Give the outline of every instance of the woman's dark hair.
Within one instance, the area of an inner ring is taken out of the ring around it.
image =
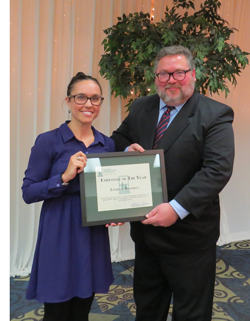
[[[72,89],[75,84],[76,83],[80,81],[87,80],[91,80],[97,83],[100,89],[102,95],[102,89],[100,84],[97,79],[92,77],[93,76],[87,75],[86,75],[82,72],[78,72],[71,80],[68,86],[67,91],[67,96],[69,97],[71,94]]]

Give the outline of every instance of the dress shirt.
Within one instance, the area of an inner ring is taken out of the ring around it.
[[[167,128],[181,109],[184,104],[184,103],[178,106],[174,106],[176,107],[170,111],[170,115],[169,122],[167,126]],[[162,116],[166,110],[167,107],[165,103],[160,99],[159,114],[158,119],[157,126],[158,124],[159,123]]]

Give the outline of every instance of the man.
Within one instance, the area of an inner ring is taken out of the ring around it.
[[[182,46],[164,47],[157,55],[154,68],[157,94],[136,99],[131,106],[129,114],[118,129],[112,135],[118,151],[124,150],[129,146],[128,151],[142,151],[155,148],[164,150],[169,203],[160,204],[147,214],[144,221],[131,223],[131,236],[135,244],[134,296],[137,308],[136,321],[166,321],[171,299],[173,295],[173,321],[211,321],[216,263],[216,242],[219,236],[219,223],[220,219],[219,194],[228,181],[232,173],[234,154],[234,142],[232,126],[233,118],[233,110],[227,106],[202,95],[195,91],[195,68],[191,52]],[[167,105],[171,107],[169,122],[162,138],[158,138],[157,144],[154,142],[157,125]]]

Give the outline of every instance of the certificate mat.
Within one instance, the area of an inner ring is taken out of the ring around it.
[[[88,226],[131,221],[140,221],[145,219],[145,215],[158,205],[168,201],[167,194],[165,167],[163,150],[150,150],[142,153],[138,152],[122,152],[89,154],[87,156],[87,164],[80,176],[80,189],[82,216],[82,226]]]

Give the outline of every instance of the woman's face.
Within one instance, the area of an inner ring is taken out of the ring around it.
[[[75,122],[75,121],[81,124],[91,124],[94,119],[99,115],[101,105],[97,106],[92,104],[91,100],[89,99],[84,103],[84,95],[89,98],[93,98],[93,100],[98,100],[101,95],[101,91],[99,85],[95,81],[91,80],[83,80],[74,84],[71,93],[69,97],[66,97],[66,101],[68,106],[71,111],[71,121]],[[70,96],[76,96],[74,95],[80,95],[75,98]],[[75,99],[77,102],[76,104]]]

